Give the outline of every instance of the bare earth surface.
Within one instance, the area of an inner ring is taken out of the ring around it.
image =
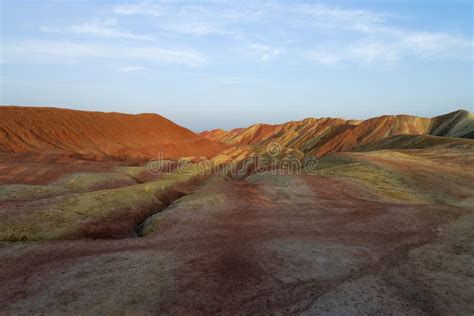
[[[449,314],[468,315],[473,313],[474,289],[473,253],[474,215],[472,182],[473,174],[464,174],[471,182],[464,182],[464,196],[451,203],[426,202],[431,196],[417,196],[421,200],[397,199],[381,194],[375,194],[359,181],[342,175],[323,175],[323,168],[318,175],[291,175],[255,174],[242,181],[209,181],[194,193],[177,200],[165,210],[149,218],[143,226],[144,237],[109,240],[62,240],[57,241],[2,243],[0,247],[0,305],[3,312],[26,313],[74,312],[81,313],[147,312],[200,314],[217,313],[230,314],[239,313],[364,314],[386,313],[407,314]],[[435,169],[439,185],[462,177],[446,169]],[[378,157],[387,165],[391,161]]]
[[[125,160],[147,160],[151,158],[173,158],[189,156],[199,156],[212,157],[226,147],[210,141],[184,128],[157,114],[142,114],[134,115],[118,113],[90,112],[55,108],[35,107],[0,106],[0,153],[34,153],[41,155],[46,152],[87,157],[91,160],[102,160],[111,158]]]
[[[272,125],[264,124],[255,124],[245,128],[239,128],[228,131],[217,129],[203,132],[200,134],[210,140],[230,145],[252,145],[265,146],[275,142],[283,146],[299,150],[319,157],[332,153],[350,150],[357,146],[367,145],[387,137],[406,134],[413,135],[430,135],[474,139],[474,115],[464,110],[459,110],[447,114],[431,118],[426,118],[404,115],[374,117],[363,121],[355,120],[347,120],[336,118],[308,118],[301,121],[293,121],[281,124]]]
[[[337,119],[311,119],[272,126],[260,124],[228,132],[220,130],[203,133],[207,140],[157,115],[130,115],[0,106],[0,314],[225,314],[319,314],[474,315],[474,116],[464,110],[431,119],[403,116],[385,116],[360,122]],[[165,155],[154,161],[154,172],[142,163],[164,151]],[[290,160],[306,167],[296,170],[282,166],[281,162]],[[230,162],[243,168],[242,174],[230,175]],[[263,161],[274,170],[261,173],[259,163]],[[306,163],[315,161],[314,155],[323,157],[308,169]],[[210,174],[209,167],[225,167]]]

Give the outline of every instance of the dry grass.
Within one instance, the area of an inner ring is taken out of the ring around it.
[[[15,201],[34,200],[46,198],[61,194],[67,193],[68,189],[60,186],[38,185],[13,184],[11,185],[0,185],[0,202]]]
[[[335,176],[347,178],[358,182],[368,191],[387,199],[398,200],[413,202],[431,202],[430,197],[419,192],[416,188],[416,183],[409,177],[400,173],[371,163],[366,161],[360,161],[354,160],[344,157],[328,157],[322,159],[318,167],[318,174],[324,176]]]
[[[145,219],[148,214],[158,210],[171,199],[177,198],[179,194],[176,189],[176,185],[199,181],[201,175],[195,165],[190,165],[180,172],[176,172],[161,175],[157,180],[151,182],[112,189],[101,190],[70,195],[46,205],[42,205],[12,212],[6,212],[6,216],[0,223],[0,240],[14,241],[19,240],[43,240],[88,237],[109,237],[107,230],[111,230],[110,237],[117,237],[123,235],[130,235],[134,225],[141,220]],[[97,223],[107,223],[98,228],[88,229]],[[106,230],[98,232],[93,229]]]
[[[100,189],[112,188],[117,187],[121,187],[136,184],[136,181],[129,175],[124,173],[114,172],[110,172],[106,173],[77,173],[66,176],[54,182],[54,185],[68,189],[72,191],[79,192],[94,191]]]

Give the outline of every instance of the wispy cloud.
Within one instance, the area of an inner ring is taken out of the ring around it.
[[[253,13],[249,12],[242,8],[234,8],[232,5],[223,3],[209,3],[205,4],[193,3],[182,3],[178,5],[169,2],[165,2],[158,5],[153,5],[150,3],[141,3],[136,6],[132,5],[126,10],[128,15],[148,15],[152,17],[160,16],[154,19],[154,25],[162,31],[179,35],[194,35],[198,36],[211,35],[222,35],[235,36],[242,23],[248,20]],[[112,10],[117,14],[117,6]]]
[[[65,27],[59,27],[41,26],[39,30],[43,32],[56,33],[71,33],[76,34],[98,36],[96,37],[117,38],[139,40],[154,41],[156,40],[153,36],[145,34],[138,34],[123,30],[119,28],[117,20],[109,18],[109,19],[100,20],[79,24],[77,24]]]
[[[332,51],[326,48],[319,48],[309,51],[307,54],[310,59],[319,64],[325,65],[328,66],[332,66],[337,64],[346,57],[340,54],[336,54]]]
[[[182,21],[174,23],[169,23],[163,26],[163,29],[166,31],[179,34],[194,35],[202,36],[207,35],[229,35],[234,34],[233,31],[228,30],[224,27],[222,25],[206,21]]]
[[[257,43],[250,43],[248,47],[250,51],[251,54],[254,54],[258,56],[259,61],[263,62],[276,58],[280,55],[281,51],[279,48]]]
[[[472,60],[473,40],[469,38],[440,31],[422,31],[404,28],[399,16],[389,12],[379,12],[363,9],[316,3],[296,3],[274,2],[259,3],[247,2],[239,3],[229,2],[183,3],[145,1],[111,6],[106,14],[109,18],[96,18],[86,22],[61,27],[43,26],[39,30],[50,33],[73,34],[78,38],[95,37],[103,39],[120,39],[124,42],[139,41],[149,42],[149,46],[125,46],[85,43],[74,41],[60,42],[54,40],[38,42],[38,49],[29,41],[12,42],[7,51],[22,51],[30,46],[33,51],[27,53],[37,59],[44,59],[48,56],[56,56],[60,59],[103,58],[108,54],[113,58],[140,60],[151,60],[169,63],[192,65],[202,65],[208,60],[195,50],[206,51],[208,56],[220,61],[242,62],[241,54],[256,62],[281,61],[285,58],[306,63],[309,57],[314,63],[332,66],[348,63],[394,65],[405,59],[442,60]],[[142,29],[142,33],[127,29],[120,25],[119,21],[124,25],[133,25]],[[172,49],[154,46],[159,42],[160,46],[195,47],[196,49]],[[231,56],[222,56],[224,51],[238,52]],[[302,55],[308,57],[303,60],[299,59]],[[77,52],[72,51],[77,47]]]
[[[121,72],[126,72],[126,73],[130,72],[134,72],[146,69],[142,66],[123,66],[116,69]]]
[[[336,6],[325,5],[316,3],[311,4],[298,4],[294,6],[290,5],[285,5],[283,8],[294,12],[301,16],[310,16],[320,20],[345,22],[358,23],[364,22],[365,23],[377,23],[385,21],[387,14],[385,13],[375,12],[368,10],[347,8],[343,8]]]
[[[395,64],[405,58],[436,59],[464,59],[472,57],[472,39],[436,32],[421,32],[393,26],[393,22],[399,21],[402,17],[390,12],[380,12],[363,9],[316,3],[297,3],[273,2],[256,4],[251,2],[235,3],[221,2],[201,4],[190,4],[184,3],[177,5],[167,2],[155,4],[149,1],[112,7],[115,14],[159,16],[155,25],[163,31],[174,34],[178,37],[183,34],[201,36],[215,35],[226,36],[241,43],[241,50],[257,56],[256,61],[267,61],[281,56],[282,51],[296,53],[304,48],[296,46],[303,40],[314,38],[318,46],[306,52],[311,59],[321,64],[332,65],[348,62]],[[345,38],[345,42],[333,43],[331,35]],[[280,43],[289,44],[288,50]],[[305,42],[305,47],[312,43]],[[298,40],[287,41],[288,38]]]
[[[163,13],[163,9],[161,6],[147,2],[141,2],[143,3],[128,4],[118,5],[113,7],[113,12],[117,14],[124,15],[142,15],[161,16]]]
[[[310,59],[320,64],[332,66],[345,62],[352,62],[368,64],[394,65],[404,59],[443,60],[473,60],[472,51],[474,47],[472,40],[441,33],[408,31],[397,30],[391,29],[391,30],[366,39],[365,37],[350,43],[343,45],[333,45],[321,46],[307,52]]]
[[[326,65],[335,65],[347,62],[355,62],[369,64],[393,65],[404,59],[443,60],[449,59],[454,60],[473,60],[472,52],[474,47],[472,39],[447,33],[432,31],[419,31],[391,25],[388,18],[398,16],[385,13],[381,14],[363,10],[343,11],[328,9],[331,27],[340,29],[338,35],[348,36],[349,40],[342,43],[334,43],[329,39],[318,42],[318,47],[309,51],[307,55],[315,62]],[[341,19],[345,19],[349,23],[339,23]],[[319,15],[325,10],[316,10]]]
[[[205,57],[193,50],[187,49],[171,49],[152,46],[112,45],[84,42],[64,41],[42,40],[24,40],[4,43],[3,52],[3,58],[5,62],[55,63],[76,61],[82,59],[103,59],[126,60],[145,61],[169,64],[176,64],[195,67],[204,64],[206,61]]]

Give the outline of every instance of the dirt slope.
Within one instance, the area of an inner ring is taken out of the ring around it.
[[[474,124],[473,115],[466,111],[460,110],[433,118],[424,118],[406,115],[383,116],[361,121],[326,118],[317,119],[309,118],[304,120],[275,125],[259,124],[253,125],[247,128],[225,131],[221,129],[203,132],[201,135],[211,140],[232,145],[267,145],[273,142],[317,156],[323,156],[331,153],[351,150],[355,147],[365,145],[382,140],[387,137],[406,134],[411,135],[431,135],[453,137],[474,138]]]
[[[426,149],[386,150],[364,153],[339,153],[323,158],[316,175],[302,173],[293,175],[265,173],[255,174],[242,181],[209,182],[194,193],[177,200],[165,210],[145,220],[145,237],[138,238],[28,242],[0,242],[0,313],[5,314],[179,314],[193,315],[224,314],[367,315],[383,314],[418,315],[473,315],[474,285],[473,281],[474,183],[472,149],[442,148],[434,146]],[[13,202],[3,207],[6,212]],[[129,187],[135,191],[137,184]]]
[[[266,145],[275,141],[285,146],[297,146],[301,148],[311,147],[315,139],[320,139],[327,135],[347,128],[351,128],[357,126],[357,121],[346,121],[342,119],[326,118],[317,119],[313,118],[308,118],[301,121],[293,121],[282,124],[273,125],[265,124],[256,124],[246,128],[242,128],[225,131],[220,129],[202,132],[201,135],[212,140],[231,145]]]
[[[430,134],[433,135],[440,136],[457,137],[474,139],[474,115],[464,110],[457,111],[433,118],[432,123]]]
[[[87,155],[97,159],[108,157],[131,159],[151,158],[161,156],[165,158],[173,158],[185,156],[213,156],[222,150],[224,146],[206,139],[184,128],[157,114],[146,114],[132,115],[116,113],[90,112],[51,108],[0,106],[0,152],[18,153],[25,152],[35,152],[39,153],[52,152]]]
[[[469,139],[450,137],[446,137],[427,135],[398,135],[390,137],[384,138],[366,145],[355,146],[352,151],[372,151],[390,149],[428,149],[432,147],[443,148],[467,148],[474,152],[474,141]]]
[[[331,129],[331,122],[294,123],[294,138],[285,138],[285,132],[278,135],[289,146],[300,141],[310,148],[309,131],[325,130],[324,144],[351,130],[356,143],[365,139],[368,143],[354,148],[357,152],[342,152],[324,156],[314,168],[291,173],[277,169],[231,180],[219,176],[200,178],[200,164],[147,177],[150,168],[123,166],[117,162],[53,161],[47,157],[31,166],[34,155],[0,154],[0,184],[5,173],[9,184],[0,185],[0,272],[0,314],[224,314],[352,315],[356,314],[473,315],[474,288],[472,262],[474,258],[474,140],[427,135],[398,135],[373,141],[375,135],[429,131],[441,127],[428,119],[401,120],[396,117],[383,117],[384,125],[372,120],[372,127],[345,121]],[[266,147],[241,145],[231,147],[214,157],[215,162],[240,161],[259,149],[265,154]],[[302,158],[303,152],[284,146],[274,159],[291,155]],[[269,141],[268,127],[256,126],[254,136],[264,142]],[[2,155],[16,157],[1,164]],[[40,178],[49,180],[40,185],[31,185]]]

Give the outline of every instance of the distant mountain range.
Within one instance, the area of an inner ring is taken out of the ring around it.
[[[474,139],[474,115],[466,111],[462,110],[431,118],[424,118],[406,115],[382,116],[361,121],[336,118],[311,118],[274,125],[258,124],[228,131],[217,129],[197,134],[157,114],[143,114],[133,115],[118,113],[91,112],[52,108],[8,106],[0,106],[0,153],[53,153],[97,160],[111,159],[132,160],[140,160],[154,158],[211,157],[237,146],[244,146],[246,151],[276,143],[285,148],[299,151],[306,155],[322,156],[336,152],[377,148],[420,145],[438,141],[436,136]],[[423,137],[418,139],[393,138],[400,135],[414,135]]]
[[[320,157],[331,153],[351,150],[366,145],[379,142],[383,139],[399,135],[425,135],[474,139],[474,115],[464,110],[459,110],[454,112],[431,118],[424,118],[406,115],[382,116],[361,121],[357,120],[346,120],[338,118],[308,118],[301,121],[293,121],[281,124],[272,125],[264,124],[257,124],[244,128],[239,128],[228,131],[217,129],[203,132],[200,134],[210,140],[233,146],[247,145],[266,146],[275,142],[285,147],[299,150],[306,154],[314,155]]]

